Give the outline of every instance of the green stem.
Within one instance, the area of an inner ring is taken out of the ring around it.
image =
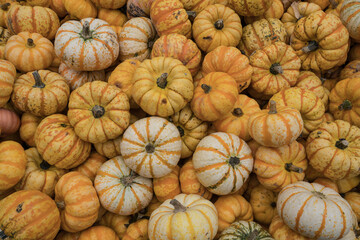
[[[202,84],[201,87],[204,91],[205,94],[208,94],[210,92],[211,88],[212,87],[206,84]]]
[[[338,109],[341,110],[351,110],[352,108],[352,103],[348,100],[347,99],[343,101],[343,103],[338,106]]]

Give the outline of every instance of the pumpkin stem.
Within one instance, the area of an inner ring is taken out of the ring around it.
[[[59,202],[55,202],[58,208],[62,210],[65,209],[65,202],[63,201]]]
[[[299,10],[299,2],[296,1],[292,3],[291,6],[294,11],[294,15],[297,20],[298,20],[303,17],[300,13]]]
[[[95,118],[99,118],[103,116],[105,114],[105,110],[102,106],[96,105],[91,109],[93,110],[91,110],[93,115]]]
[[[274,100],[270,100],[270,105],[269,109],[270,109],[268,113],[269,114],[276,114],[277,112],[276,106],[276,102]]]
[[[121,184],[122,184],[126,187],[128,187],[132,185],[133,181],[137,176],[138,178],[138,176],[133,170],[132,172],[131,170],[130,175],[122,177],[120,180]]]
[[[170,202],[170,204],[174,206],[174,211],[172,212],[176,213],[180,212],[184,212],[188,209],[180,203],[177,199],[172,199]]]
[[[32,38],[28,38],[27,41],[27,47],[32,48],[36,46],[34,43],[33,39]]]
[[[3,232],[4,231],[0,229],[0,239],[4,240],[5,239],[9,237]]]
[[[280,64],[279,63],[275,63],[273,64],[272,64],[270,68],[270,72],[275,75],[280,74],[284,73],[283,72],[283,70]]]
[[[321,199],[326,199],[326,195],[324,193],[316,191],[312,191],[312,192],[315,196],[320,198]]]
[[[197,15],[195,11],[186,11],[187,14],[191,21],[193,21],[195,19],[196,15]]]
[[[271,207],[275,208],[276,206],[276,202],[272,202],[271,205]]]
[[[81,36],[86,40],[91,38],[92,36],[90,29],[90,26],[88,21],[85,21],[83,25],[83,28],[81,32]]]
[[[206,84],[202,84],[201,87],[204,91],[205,94],[206,92],[206,94],[210,92],[211,88],[212,87]]]
[[[329,0],[330,3],[332,8],[335,9],[336,9],[339,3],[334,0]]]
[[[240,159],[238,157],[234,156],[232,156],[231,158],[230,156],[229,163],[233,168],[240,163]]]
[[[319,46],[317,42],[312,40],[313,41],[309,41],[307,46],[303,47],[302,50],[304,53],[308,53],[316,50],[318,47]]]
[[[9,3],[6,3],[2,4],[0,8],[4,11],[7,11],[9,8],[11,4]]]
[[[148,45],[148,47],[150,50],[153,46],[155,42],[154,40],[150,40],[147,45]]]
[[[157,80],[157,86],[163,89],[167,86],[167,81],[168,73],[162,73],[160,77]]]
[[[224,23],[223,19],[221,19],[217,20],[214,24],[215,28],[219,30],[223,29],[224,27]]]
[[[354,229],[354,231],[356,238],[359,238],[360,236],[360,230],[358,229]]]
[[[343,150],[347,148],[349,145],[349,143],[346,139],[343,138],[339,139],[337,142],[336,140],[335,147],[336,147]]]
[[[338,109],[341,110],[351,110],[352,108],[352,103],[348,100],[347,99],[343,101],[343,103],[338,106]]]
[[[285,170],[289,172],[294,171],[292,172],[303,173],[303,169],[294,165],[291,163],[285,163]]]
[[[250,235],[249,234],[247,238],[245,239],[247,240],[256,240],[260,233],[259,230],[255,229],[256,230],[252,231]]]
[[[244,115],[244,114],[241,108],[235,108],[232,113],[235,117],[240,117]]]
[[[50,168],[51,166],[49,163],[44,160],[43,160],[40,165],[40,168],[44,170],[46,170]]]
[[[37,70],[33,72],[32,73],[32,74],[35,80],[35,85],[32,86],[35,88],[44,88],[45,86],[46,85],[42,82],[41,77],[38,72]]]
[[[178,131],[179,130],[181,138],[182,137],[185,135],[184,129],[182,127],[178,126],[177,127]]]
[[[147,153],[151,153],[155,152],[155,147],[152,143],[148,143],[145,147],[145,149]]]

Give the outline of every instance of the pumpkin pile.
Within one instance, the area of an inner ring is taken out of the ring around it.
[[[185,240],[236,240],[360,240],[360,76],[360,0],[40,0],[0,0],[0,238],[23,240]]]

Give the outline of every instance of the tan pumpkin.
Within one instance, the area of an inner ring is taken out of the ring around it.
[[[277,213],[276,206],[277,198],[277,194],[276,194],[270,190],[266,189],[264,186],[260,185],[258,186],[257,186],[251,191],[250,198],[249,202],[252,208],[253,212],[254,220],[255,220],[259,223],[267,225],[269,225]]]
[[[34,138],[37,148],[43,159],[51,165],[54,165],[59,168],[71,169],[79,165],[87,159],[90,153],[91,147],[90,143],[82,141],[75,133],[66,116],[61,114],[54,114],[43,119],[37,127]]]
[[[88,18],[95,18],[97,15],[97,9],[93,2],[90,0],[62,0],[64,6],[66,10],[70,15],[70,20],[74,20]],[[61,25],[64,23],[63,21]]]
[[[72,171],[62,176],[59,180],[55,187],[55,201],[61,213],[61,228],[66,231],[71,232],[79,232],[89,227],[94,224],[98,216],[100,204],[96,191],[91,180],[87,177],[76,171]]]
[[[1,27],[0,28],[0,60],[3,59],[5,59],[5,47],[8,40],[12,35],[8,29]]]
[[[359,78],[360,76],[360,60],[355,60],[350,62],[341,70],[340,75],[340,80],[342,80],[348,78]]]
[[[81,232],[79,237],[78,240],[99,240],[103,239],[110,240],[119,240],[119,237],[115,234],[117,233],[110,228],[105,226],[93,226]]]
[[[170,173],[162,177],[158,178],[154,178],[153,181],[154,193],[156,197],[160,202],[164,202],[165,200],[174,198],[177,195],[181,193],[179,178],[180,167],[176,166]]]
[[[320,184],[326,187],[330,188],[339,193],[339,190],[337,185],[335,181],[328,178],[320,177],[317,178],[312,182]]]
[[[128,18],[131,19],[137,17],[150,17],[150,7],[154,0],[128,0],[126,9],[127,9],[126,13]]]
[[[0,95],[0,107],[3,107],[7,103],[10,98],[13,89],[16,76],[16,69],[14,65],[10,62],[5,60],[0,59],[0,86],[1,90]]]
[[[197,15],[193,23],[192,33],[195,41],[199,48],[205,52],[209,52],[220,46],[230,46],[234,47],[238,45],[240,41],[242,34],[242,27],[240,17],[230,8],[220,4],[208,5],[203,11],[202,11]]]
[[[249,87],[251,81],[251,77],[253,73],[253,68],[249,63],[249,59],[244,55],[240,51],[234,47],[219,46],[207,54],[206,55],[202,64],[202,75],[204,76],[212,72],[224,72],[234,78],[238,85],[238,92],[240,93]]]
[[[50,4],[49,8],[53,10],[60,18],[65,17],[67,13],[67,9],[66,11],[64,4],[62,0],[50,0]]]
[[[358,16],[359,18],[358,12],[360,8],[360,5],[358,1],[350,0],[344,0],[341,6],[340,14],[340,18],[348,30],[351,37],[353,39],[357,42],[360,42],[359,25]]]
[[[238,14],[242,16],[259,16],[265,13],[267,9],[269,9],[270,8],[273,1],[259,0],[229,0],[229,4],[237,13]]]
[[[38,126],[42,119],[42,118],[29,113],[23,113],[21,117],[21,123],[19,131],[21,139],[28,145],[32,147],[34,147],[36,146],[34,138],[35,132]]]
[[[119,1],[111,0],[91,0],[98,8],[115,9],[117,9],[122,7],[126,4],[126,0],[117,0]]]
[[[346,193],[350,191],[354,188],[360,184],[360,175],[357,175],[359,176],[345,178],[343,179],[336,180],[336,183],[338,187],[339,191],[339,193]]]
[[[305,237],[294,231],[287,226],[278,214],[272,220],[270,225],[269,228],[269,232],[273,237],[274,239],[279,240],[312,240],[312,239]]]
[[[115,139],[109,140],[107,142],[103,143],[97,143],[93,144],[97,152],[103,156],[104,156],[109,159],[112,158],[113,158],[121,154],[120,149],[120,143],[122,138],[121,136]]]
[[[360,220],[360,193],[358,192],[349,192],[345,194],[344,198],[347,200],[356,216],[358,223]]]
[[[98,170],[103,163],[107,161],[107,158],[106,158],[98,153],[96,152],[92,152],[86,161],[74,169],[74,170],[79,172],[86,176],[91,180],[94,181],[96,175]]]
[[[262,15],[258,16],[250,16],[244,17],[244,20],[246,24],[250,24],[254,22],[264,18],[266,19],[271,18],[275,18],[279,19],[283,16],[284,12],[284,5],[281,0],[273,0],[271,5]]]
[[[114,230],[119,238],[123,239],[124,236],[127,230],[127,227],[130,222],[131,218],[130,216],[124,216],[112,213],[113,212],[106,212],[103,216],[99,222],[100,225],[109,227]]]

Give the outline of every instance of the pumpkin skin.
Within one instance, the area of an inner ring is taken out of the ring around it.
[[[134,73],[133,79],[132,98],[145,112],[151,115],[156,115],[162,117],[168,117],[179,111],[186,106],[193,96],[193,90],[194,88],[191,74],[187,68],[178,60],[170,57],[155,57],[157,58],[147,59],[141,63]]]
[[[120,137],[108,141],[104,143],[95,143],[94,146],[97,152],[102,155],[109,159],[112,158],[113,158],[121,154],[120,149],[120,143],[122,138],[120,135]]]
[[[147,219],[142,219],[130,224],[126,231],[125,235],[123,236],[122,240],[145,240],[149,239],[148,236],[148,224],[149,220]]]
[[[348,53],[348,61],[360,60],[360,45],[359,43],[355,43],[350,49]]]
[[[360,77],[360,60],[355,60],[350,62],[341,70],[340,75],[340,80],[342,80],[348,78],[355,78]]]
[[[276,214],[276,210],[277,194],[261,185],[258,185],[251,191],[249,203],[250,203],[253,210],[254,219],[258,222],[262,224],[269,225]]]
[[[35,132],[42,119],[42,118],[29,113],[23,113],[21,117],[21,123],[19,131],[21,139],[28,145],[31,147],[35,147],[36,146],[34,138]]]
[[[55,203],[50,197],[40,191],[32,190],[22,190],[14,193],[3,199],[0,203],[0,227],[2,234],[9,237],[9,239],[29,239],[50,240],[54,239],[60,228],[60,215]]]
[[[5,58],[14,64],[14,65],[19,71],[26,72],[37,70],[45,69],[49,67],[53,61],[55,54],[53,44],[48,39],[37,33],[21,32],[16,35],[11,36],[7,42],[5,49]]]
[[[230,46],[234,47],[238,45],[240,41],[242,34],[242,27],[240,17],[230,8],[220,4],[208,5],[203,11],[202,11],[197,15],[193,23],[193,37],[199,48],[205,52],[209,52],[213,50],[219,46]]]
[[[177,128],[179,130],[182,142],[181,158],[186,158],[192,155],[201,139],[207,135],[208,123],[197,118],[192,111],[189,105],[186,105],[183,109],[173,115],[169,117],[169,121],[173,123]]]
[[[151,54],[151,58],[160,57],[171,57],[180,60],[188,69],[194,77],[200,69],[200,65],[202,58],[202,56],[200,51],[196,44],[191,40],[180,34],[174,33],[175,34],[164,35],[157,39],[154,44],[152,48]]]
[[[164,202],[165,200],[174,198],[177,195],[181,193],[179,179],[180,166],[176,166],[173,170],[173,171],[166,175],[160,178],[154,178],[153,181],[154,189],[154,193],[156,197],[160,202]]]
[[[160,178],[170,173],[175,167],[180,159],[182,143],[181,141],[180,134],[175,125],[163,118],[157,117],[147,117],[139,120],[129,126],[124,133],[120,146],[122,156],[126,165],[141,176],[149,178]]]
[[[6,27],[7,16],[6,16],[11,7],[15,5],[19,5],[19,2],[5,1],[1,1],[0,4],[0,26],[2,27]]]
[[[129,216],[124,216],[112,213],[113,212],[106,212],[103,216],[99,222],[100,225],[109,227],[114,230],[119,238],[122,239],[125,234],[127,230],[127,228],[126,226],[130,223],[131,217]]]
[[[312,240],[312,239],[305,237],[294,231],[288,227],[280,217],[281,216],[277,215],[272,219],[272,221],[269,227],[269,233],[277,240]]]
[[[188,20],[188,15],[182,3],[178,0],[154,0],[151,5],[150,12],[150,17],[159,36],[173,33],[177,33],[186,36],[187,38],[191,38],[191,23],[189,19]]]
[[[68,111],[67,115],[70,123],[74,128],[75,133],[83,140],[88,142],[95,143],[99,142],[103,143],[111,139],[115,139],[121,135],[129,124],[130,118],[129,108],[130,109],[129,101],[125,93],[116,87],[105,82],[99,81],[95,81],[86,83],[72,92],[69,99]]]
[[[222,72],[211,72],[201,79],[194,91],[194,95],[191,104],[191,108],[194,113],[196,117],[204,121],[214,121],[219,119],[225,115],[226,113],[230,112],[236,102],[238,93],[236,80],[226,73]]]
[[[25,152],[27,159],[26,170],[24,176],[21,181],[14,187],[18,190],[37,190],[46,194],[53,198],[54,195],[55,185],[62,175],[64,175],[67,171],[50,165],[42,159],[39,153],[36,148],[28,148]]]
[[[345,194],[345,200],[347,200],[352,209],[356,216],[358,223],[360,220],[360,193],[356,192],[349,192]]]
[[[107,159],[103,156],[96,152],[92,152],[86,161],[80,165],[76,168],[74,170],[79,172],[86,176],[91,180],[94,181],[95,178],[98,170],[103,163],[107,161]]]
[[[126,4],[126,0],[117,0],[119,1],[111,0],[91,0],[95,5],[96,7],[101,8],[112,9],[116,9],[120,8]]]
[[[4,108],[0,108],[0,127],[1,131],[0,136],[4,136],[13,134],[17,132],[20,126],[20,119],[18,115],[14,112]]]
[[[80,236],[81,232],[71,233],[64,231],[61,230],[57,235],[55,239],[56,240],[78,240],[79,236]]]
[[[72,171],[62,176],[59,180],[55,187],[55,202],[60,210],[61,222],[61,228],[68,232],[79,232],[89,227],[94,224],[98,216],[100,205],[96,191],[91,180],[87,177],[76,171]]]
[[[89,18],[85,18],[78,21],[69,21],[61,25],[57,32],[54,45],[56,55],[66,64],[73,69],[77,71],[89,71],[102,70],[108,68],[117,58],[119,54],[119,45],[115,31],[108,25],[108,23],[100,19]]]
[[[249,59],[240,52],[241,51],[234,47],[219,46],[207,54],[206,55],[202,64],[202,73],[204,76],[212,72],[224,72],[228,74],[235,79],[238,85],[238,92],[240,93],[244,90],[249,87],[251,81],[251,77],[253,73],[253,68],[249,63]]]
[[[219,3],[215,0],[180,0],[184,6],[184,7],[186,10],[191,12],[192,11],[196,13],[197,14],[204,10],[207,6]],[[224,3],[223,5],[225,5]]]
[[[250,56],[255,50],[261,49],[274,43],[278,41],[283,42],[287,42],[288,38],[286,30],[283,23],[279,19],[273,18],[263,19],[254,22],[254,23],[246,25],[243,29],[241,40],[238,46],[238,48],[244,52],[246,56]]]
[[[113,9],[101,8],[98,10],[98,14],[97,18],[101,19],[109,23],[110,25],[115,26],[123,26],[125,22],[129,21],[128,20],[127,16],[119,10],[117,9]]]
[[[34,7],[30,6],[15,5],[11,7],[7,14],[7,21],[6,23],[7,27],[11,33],[16,34],[26,31],[32,33],[38,33],[49,40],[53,40],[60,25],[59,19],[55,12],[49,8],[45,7],[35,6]]]
[[[254,22],[264,18],[266,19],[271,18],[275,18],[279,19],[283,16],[284,12],[284,5],[281,0],[273,0],[271,5],[262,15],[258,16],[254,16],[244,17],[244,20],[246,24],[250,24]]]
[[[71,17],[72,15],[71,20],[77,19],[90,18],[95,18],[97,15],[97,9],[91,0],[82,0],[78,1],[74,0],[62,0],[65,8],[68,13],[69,13]]]
[[[226,195],[238,191],[247,179],[253,168],[253,158],[251,154],[251,151],[246,142],[235,135],[230,133],[217,132],[209,135],[202,139],[198,145],[193,155],[193,163],[196,175],[200,183],[206,187],[211,192],[218,195]]]
[[[18,143],[14,141],[4,141],[0,143],[0,174],[1,178],[0,185],[0,191],[8,190],[17,184],[25,174],[26,164],[27,161],[25,152],[22,146]],[[5,229],[1,228],[3,231]]]
[[[13,88],[16,76],[16,69],[14,65],[9,61],[4,60],[0,59],[0,86],[1,90],[0,95],[0,107],[3,107],[7,103],[10,98]]]
[[[289,144],[297,139],[303,130],[303,121],[301,115],[299,111],[293,108],[285,106],[281,106],[277,107],[276,102],[272,100],[270,103],[270,111],[267,109],[262,110],[251,115],[248,122],[248,127],[250,136],[257,142],[263,146],[270,147],[278,147]]]
[[[327,14],[322,11],[316,11],[305,17],[300,19],[295,26],[293,34],[291,38],[291,46],[302,61],[302,69],[307,70],[323,71],[328,70],[334,67],[343,60],[342,58],[347,54],[348,48],[349,33],[339,18],[331,14]],[[312,27],[316,25],[319,27],[314,28]]]
[[[356,41],[356,42],[360,42],[360,35],[359,31],[360,31],[358,19],[357,18],[359,17],[358,12],[360,8],[360,6],[359,1],[355,0],[344,0],[341,7],[340,13],[340,17],[343,23],[346,27],[347,28],[352,39]]]
[[[64,78],[57,73],[46,70],[39,70],[22,75],[15,80],[14,89],[11,98],[16,108],[24,112],[30,113],[36,116],[43,117],[63,111],[67,106],[70,90]]]
[[[274,240],[268,232],[264,229],[258,223],[254,222],[240,221],[238,221],[233,223],[220,234],[219,240],[227,240],[240,239],[269,240]]]
[[[50,4],[49,8],[53,10],[60,18],[65,17],[67,13],[67,9],[66,11],[64,4],[62,0],[50,0]]]
[[[320,177],[317,178],[312,182],[320,184],[326,187],[330,188],[339,193],[339,190],[337,185],[335,181],[328,178]]]
[[[12,35],[8,29],[1,27],[0,28],[0,60],[3,59],[5,59],[5,47],[8,40]]]
[[[150,17],[150,7],[154,0],[128,0],[127,3],[127,17],[130,19],[137,17]]]
[[[346,193],[350,191],[358,185],[360,184],[360,175],[358,175],[358,176],[341,179],[336,181],[336,183],[339,189],[339,193]]]
[[[199,239],[197,240],[213,239],[217,233],[218,227],[217,211],[214,204],[198,195],[194,194],[178,194],[175,198],[166,200],[160,207],[153,211],[149,219],[148,234],[150,240],[161,239],[165,240],[176,239]]]
[[[273,1],[257,0],[230,0],[229,6],[230,5],[236,12],[236,13],[242,16],[259,16],[265,13],[267,9],[271,7]]]
[[[119,237],[115,234],[117,233],[110,228],[105,226],[94,226],[92,227],[87,229],[81,232],[80,236],[79,236],[78,240],[99,240],[103,239],[110,240],[119,240]]]
[[[277,203],[277,212],[283,220],[291,229],[296,231],[306,237],[318,239],[326,239],[333,240],[338,239],[346,235],[350,230],[352,226],[353,213],[349,204],[337,193],[333,190],[316,183],[309,183],[302,181],[288,185],[279,193]],[[314,207],[318,207],[316,211],[314,211]]]
[[[91,147],[90,143],[82,141],[75,133],[66,116],[61,114],[54,114],[43,119],[37,127],[34,138],[35,140],[36,146],[43,159],[51,165],[54,165],[59,168],[70,169],[79,165],[87,159],[90,153]]]

